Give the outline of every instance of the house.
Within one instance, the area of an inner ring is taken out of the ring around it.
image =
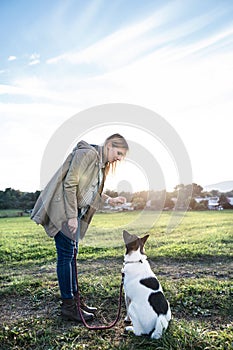
[[[130,211],[134,210],[134,209],[131,202],[126,202],[125,204],[121,205],[121,207],[123,210],[124,211]]]
[[[124,204],[115,206],[105,205],[103,209],[107,211],[130,211],[134,210],[134,209],[131,202],[127,202]]]
[[[233,197],[227,197],[229,204],[233,206]]]
[[[210,197],[208,200],[208,209],[211,210],[221,210],[223,209],[221,205],[220,207],[219,201],[219,197],[215,196],[217,197]]]
[[[217,196],[213,196],[215,197],[198,197],[194,198],[197,203],[201,203],[202,201],[206,201],[208,202],[207,206],[209,210],[221,210],[223,209],[221,205],[219,203],[219,197]]]

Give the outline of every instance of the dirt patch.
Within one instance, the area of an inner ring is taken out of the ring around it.
[[[3,324],[11,324],[16,322],[22,320],[30,319],[31,317],[36,318],[45,317],[45,318],[54,316],[56,312],[57,307],[57,303],[55,301],[41,300],[40,303],[33,301],[31,296],[17,296],[17,298],[13,296],[14,297],[5,297],[0,299],[0,310],[1,308],[0,323]]]
[[[30,275],[34,277],[39,276],[43,273],[43,277],[47,280],[51,290],[50,294],[38,296],[30,294],[21,296],[19,295],[1,296],[0,301],[0,324],[9,326],[21,320],[28,320],[38,318],[55,319],[60,317],[60,299],[56,279],[56,268],[54,263],[49,266],[34,267],[29,270],[24,271],[25,274]],[[233,278],[233,262],[225,261],[218,261],[211,263],[207,261],[203,262],[177,262],[160,260],[162,261],[150,261],[151,267],[158,277],[166,278],[170,280],[177,280],[183,278],[191,278],[195,279],[203,277],[213,277],[217,280]],[[101,271],[105,274],[121,273],[122,261],[117,261],[113,259],[107,260],[102,259],[97,261],[78,261],[79,274],[92,274],[94,270],[96,275],[101,275]],[[115,314],[109,315],[105,311],[111,309],[111,301],[107,297],[105,302],[101,307],[98,315],[97,313],[98,320],[92,323],[96,324],[109,322],[108,318],[112,317],[114,320]],[[204,318],[211,323],[219,323],[218,317]],[[16,269],[13,273],[16,275],[22,273]],[[228,320],[223,320],[220,316],[222,322],[227,324]],[[107,319],[104,318],[107,314]]]
[[[150,261],[150,264],[154,272],[159,276],[163,276],[174,279],[178,279],[187,277],[188,278],[214,277],[218,279],[233,279],[233,261],[218,261],[212,262],[208,261],[198,261],[176,262],[156,262]]]

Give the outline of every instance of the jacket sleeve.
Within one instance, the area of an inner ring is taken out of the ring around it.
[[[64,180],[64,200],[67,219],[73,218],[77,217],[78,213],[78,208],[77,197],[79,184],[80,180],[85,181],[86,169],[92,164],[90,163],[96,162],[96,157],[95,153],[91,150],[86,151],[82,150],[77,150],[74,155],[72,160],[68,171],[66,176]],[[86,179],[87,184],[89,179]]]

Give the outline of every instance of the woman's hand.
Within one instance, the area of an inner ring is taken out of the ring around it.
[[[72,219],[68,219],[68,227],[71,233],[75,233],[77,230],[78,226],[78,222],[77,218],[70,218]]]
[[[109,200],[109,204],[113,206],[125,204],[126,202],[126,198],[121,196],[117,196],[119,197],[110,198]]]

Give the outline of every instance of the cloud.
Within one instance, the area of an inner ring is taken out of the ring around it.
[[[223,51],[224,45],[226,49],[230,40],[232,43],[233,30],[233,26],[230,27],[223,30],[208,36],[205,38],[201,40],[192,43],[192,44],[181,47],[178,50],[176,47],[176,54],[173,50],[172,55],[172,56],[174,60],[180,59],[186,56],[190,56],[194,54],[199,52],[204,51],[208,54],[208,52],[217,47],[220,46]]]
[[[31,61],[30,60],[29,65],[36,65],[40,63],[40,60],[38,59],[36,60]]]
[[[29,57],[29,65],[36,65],[40,63],[40,54],[35,53],[33,54]]]
[[[8,57],[8,61],[13,61],[17,59],[17,57],[12,55]]]
[[[191,18],[186,18],[179,24],[173,22],[176,21],[177,12],[184,11],[179,3],[175,2],[165,6],[153,13],[149,16],[130,25],[124,27],[103,38],[95,43],[83,49],[71,51],[55,57],[51,58],[46,61],[47,64],[56,64],[60,62],[76,65],[86,64],[101,67],[107,71],[121,68],[147,55],[151,52],[155,52],[159,54],[161,58],[168,53],[170,53],[170,58],[179,59],[179,58],[207,48],[208,46],[213,45],[225,39],[227,40],[232,33],[232,28],[229,28],[216,35],[210,33],[208,28],[221,14],[214,9],[213,10]],[[199,42],[198,36],[201,31],[203,39]]]
[[[148,33],[163,24],[166,15],[164,10],[161,10],[143,20],[118,30],[86,48],[82,50],[72,52],[68,52],[58,56],[46,60],[48,64],[55,64],[61,61],[65,61],[72,64],[90,64],[92,63],[109,68],[115,67],[119,67],[131,61],[149,49],[151,49],[151,42],[143,39]]]
[[[1,121],[0,153],[7,163],[4,167],[13,175],[4,174],[6,187],[15,183],[15,168],[28,170],[22,176],[21,184],[16,186],[22,189],[27,188],[28,184],[33,182],[39,184],[39,166],[41,154],[54,131],[63,121],[81,110],[100,104],[115,102],[137,104],[158,112],[174,126],[184,142],[191,156],[194,170],[195,182],[202,184],[224,180],[225,174],[231,173],[229,157],[225,149],[230,149],[232,140],[230,124],[233,109],[232,94],[233,69],[232,62],[232,42],[233,26],[224,21],[220,23],[222,15],[216,10],[203,12],[198,16],[189,16],[184,12],[187,8],[182,1],[173,1],[167,6],[141,20],[120,27],[110,34],[101,32],[103,38],[78,50],[69,51],[49,59],[41,77],[32,75],[36,69],[18,70],[5,85],[0,85],[0,94],[3,94],[5,103],[0,103]],[[33,66],[42,63],[40,54],[34,53],[26,56],[26,64]],[[95,16],[96,7],[92,7],[82,18],[87,27]],[[19,56],[8,56],[8,61],[19,61]],[[80,22],[75,20],[77,27],[70,31],[75,35]],[[83,64],[93,65],[83,69]],[[36,163],[31,164],[32,159],[36,159]],[[13,123],[5,125],[13,119]],[[28,164],[32,165],[29,172]],[[168,167],[167,173],[172,173]],[[87,70],[93,67],[92,72]],[[92,5],[97,5],[93,0]],[[53,66],[60,63],[59,67]],[[228,10],[223,8],[223,12]]]
[[[0,85],[0,93],[5,94],[20,95],[37,98],[45,102],[76,105],[78,100],[83,105],[105,103],[116,99],[125,103],[127,99],[140,101],[143,105],[155,100],[158,106],[167,105],[166,101],[169,95],[171,105],[175,108],[179,103],[176,92],[185,97],[185,104],[191,104],[194,100],[198,103],[215,98],[220,94],[224,95],[230,88],[230,80],[226,78],[232,74],[230,70],[232,57],[225,52],[221,57],[219,53],[210,50],[215,47],[229,41],[233,33],[233,27],[224,28],[216,33],[206,31],[206,27],[217,19],[219,14],[213,10],[187,20],[187,18],[174,26],[173,22],[178,10],[176,7],[166,6],[143,19],[120,29],[84,49],[77,52],[68,52],[47,60],[48,64],[54,64],[59,62],[77,65],[82,64],[91,64],[103,67],[101,71],[94,70],[95,75],[77,79],[78,67],[64,68],[59,76],[54,79],[53,74],[54,67],[47,67],[51,73],[44,80],[32,77],[15,81],[10,85]],[[29,58],[29,65],[35,65],[40,63],[40,54],[34,52]],[[198,61],[195,53],[207,53],[206,57],[199,56]],[[142,87],[147,90],[147,94],[141,93]],[[208,84],[213,78],[216,84]],[[211,60],[207,57],[210,52]],[[62,84],[59,79],[63,79]]]

